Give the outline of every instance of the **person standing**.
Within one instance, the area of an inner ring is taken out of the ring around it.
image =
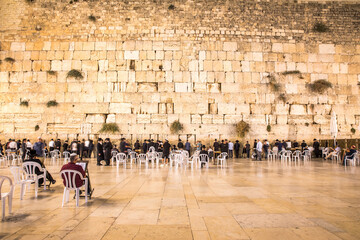
[[[33,148],[36,152],[37,156],[41,156],[40,157],[43,155],[44,143],[43,143],[41,138],[39,136],[38,140],[39,141],[35,143],[33,147]]]
[[[265,142],[263,146],[265,158],[266,160],[268,158],[268,154],[269,148],[270,146],[268,141],[266,139]]]
[[[23,138],[21,147],[22,151],[22,161],[26,160],[25,159],[27,150],[26,145],[26,139],[24,139]]]
[[[318,139],[314,139],[313,145],[315,156],[317,159],[320,155],[320,148],[319,150],[320,146],[320,145],[318,141],[316,140]]]
[[[61,143],[60,139],[56,139],[58,140],[55,142],[55,149],[59,151],[61,150]]]
[[[240,144],[238,140],[237,139],[234,145],[235,157],[238,158],[239,158],[240,146]]]
[[[168,163],[169,153],[170,155],[170,150],[171,146],[168,140],[166,139],[165,138],[165,143],[163,145],[163,156],[165,160],[166,165]]]
[[[69,140],[65,140],[64,144],[63,145],[63,152],[68,151],[69,146],[68,141]]]
[[[3,154],[4,154],[3,151],[3,146],[1,142],[1,139],[0,141],[0,153]]]
[[[257,156],[257,160],[260,161],[261,161],[261,157],[263,146],[262,141],[261,143],[260,139],[258,139],[256,148]]]
[[[147,153],[147,140],[145,139],[143,143],[142,148],[143,153]]]
[[[90,140],[89,143],[89,148],[88,155],[90,159],[92,154],[92,153],[94,149],[94,144],[93,140]],[[94,152],[94,158],[95,156],[95,150]]]
[[[179,141],[177,145],[178,149],[181,150],[184,148],[184,144],[183,144],[181,139],[179,139]]]
[[[134,148],[135,152],[140,153],[140,144],[139,140],[136,140],[135,145],[134,143]]]
[[[214,155],[215,159],[219,154],[220,150],[220,145],[218,141],[217,140],[216,138],[213,144],[213,150],[215,154]]]
[[[97,166],[101,166],[102,165],[101,162],[102,161],[104,160],[103,142],[104,141],[100,138],[98,139],[97,148]]]
[[[55,143],[53,139],[51,139],[49,143],[49,151],[52,152],[55,148]]]
[[[245,145],[246,155],[249,160],[250,156],[250,144],[247,140]]]
[[[125,138],[121,138],[120,147],[120,151],[121,153],[125,153],[126,151],[126,145]],[[106,143],[106,140],[105,141]]]
[[[185,144],[185,150],[188,151],[190,157],[191,145],[188,140],[187,140]]]
[[[233,158],[233,156],[234,144],[230,141],[229,140],[228,146],[229,154],[229,158]]]
[[[307,145],[304,139],[301,144],[301,150],[303,151],[305,147],[306,149]]]
[[[111,143],[109,138],[107,138],[105,139],[104,148],[104,157],[106,164],[106,166],[109,166],[110,165],[111,155],[111,151],[113,147]]]

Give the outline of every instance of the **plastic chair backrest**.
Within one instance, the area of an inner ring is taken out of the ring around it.
[[[79,176],[81,180],[85,180],[84,179],[82,175],[79,171],[75,170],[64,170],[60,172],[60,174],[65,181],[65,187],[69,189],[75,189],[77,188],[76,183],[76,177]]]
[[[199,157],[201,162],[206,162],[204,161],[208,162],[208,155],[206,154],[200,154]]]
[[[140,160],[145,161],[146,159],[146,154],[142,153],[138,155],[139,159]]]
[[[119,161],[125,161],[126,159],[126,154],[124,153],[118,153],[116,156],[116,160]]]
[[[70,153],[66,151],[64,153],[63,151],[64,158],[70,158]]]
[[[226,158],[228,154],[226,152],[222,152],[220,155],[220,158],[225,159]]]
[[[22,165],[24,171],[26,175],[31,176],[36,175],[36,168],[38,168],[41,172],[42,168],[41,165],[39,163],[33,162],[24,162]]]
[[[149,149],[149,152],[155,152],[155,147],[151,146]]]
[[[2,193],[1,195],[2,186],[5,180],[8,180],[10,184],[10,193],[13,189],[13,186],[11,178],[10,178],[6,176],[0,176],[0,200],[1,198]]]
[[[14,178],[14,182],[15,184],[19,184],[24,178],[23,177],[23,172],[22,172],[20,167],[15,166],[11,166],[13,167],[10,167],[10,170]]]
[[[188,159],[189,155],[188,151],[182,151],[181,153],[186,159],[187,157]]]

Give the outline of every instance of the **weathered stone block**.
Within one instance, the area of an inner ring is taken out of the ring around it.
[[[130,103],[110,103],[109,108],[109,112],[114,113],[132,113],[131,110],[132,104]]]

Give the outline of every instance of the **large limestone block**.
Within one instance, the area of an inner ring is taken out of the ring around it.
[[[90,103],[72,104],[74,105],[72,108],[74,113],[104,113],[104,114],[109,112],[109,104],[107,103],[99,103],[99,102],[95,104],[94,103]]]
[[[105,123],[105,121],[106,115],[102,114],[87,114],[85,119],[86,123]]]
[[[10,51],[25,51],[25,43],[23,42],[12,42],[11,44]]]
[[[335,54],[335,45],[333,44],[319,44],[319,53],[322,54]]]
[[[89,60],[90,58],[90,51],[74,51],[73,59],[76,60]]]
[[[139,51],[125,51],[124,55],[124,59],[129,60],[138,60],[139,58]]]
[[[140,92],[157,92],[157,84],[155,83],[138,83],[137,86],[137,91]]]
[[[151,114],[151,122],[152,124],[156,124],[160,123],[167,124],[168,118],[166,114]],[[162,132],[164,131],[159,131]]]
[[[232,52],[237,51],[238,45],[237,47],[237,42],[224,42],[223,45],[223,49],[224,51],[228,51]]]
[[[306,105],[291,105],[290,110],[290,114],[293,115],[303,115],[307,114],[306,109]]]
[[[136,115],[134,114],[116,114],[116,123],[123,124],[136,124]]]
[[[219,102],[218,105],[218,114],[235,114],[235,103],[229,103]]]
[[[143,123],[150,123],[151,121],[151,115],[149,114],[137,114],[136,117],[136,121],[138,124]]]
[[[174,105],[174,113],[183,114],[183,113],[196,114],[207,114],[208,112],[208,105],[206,102],[194,103],[187,103],[175,102]]]
[[[227,114],[226,116],[225,114],[225,118],[224,120],[225,124],[235,124],[242,120],[242,115],[231,115]]]
[[[82,70],[85,71],[99,71],[98,63],[97,61],[89,60],[86,60],[82,61]]]
[[[131,103],[110,103],[109,107],[109,111],[112,113],[131,113],[131,109],[132,105]]]
[[[202,120],[202,124],[212,124],[213,122],[213,115],[211,114],[203,114],[201,120]]]
[[[159,110],[158,105],[158,103],[141,103],[140,109],[142,113],[150,114],[154,113],[152,114],[157,114]]]
[[[188,92],[189,90],[189,84],[187,83],[175,83],[175,92]]]
[[[218,115],[213,115],[213,124],[224,124],[224,115],[220,115],[216,114]]]
[[[217,93],[221,92],[221,84],[219,83],[208,83],[207,86],[207,92],[212,93]]]

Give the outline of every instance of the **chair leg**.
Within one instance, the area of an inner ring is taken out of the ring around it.
[[[88,201],[88,182],[86,182],[85,187],[85,203],[89,202]]]
[[[10,195],[8,195],[8,205],[9,211],[8,209],[10,215],[12,211],[12,198],[13,198],[12,194]]]
[[[62,206],[63,208],[66,198],[67,191],[65,187],[64,190],[62,203]]]
[[[69,202],[70,190],[68,189],[66,189],[66,202]]]
[[[2,203],[2,221],[6,220],[5,219],[5,198],[3,198],[1,199]]]
[[[23,200],[24,193],[25,183],[22,183],[21,186],[20,196],[20,200]]]
[[[38,193],[38,179],[36,179],[35,184],[35,196],[37,199]]]
[[[79,205],[79,188],[76,188],[76,207],[80,206]]]

